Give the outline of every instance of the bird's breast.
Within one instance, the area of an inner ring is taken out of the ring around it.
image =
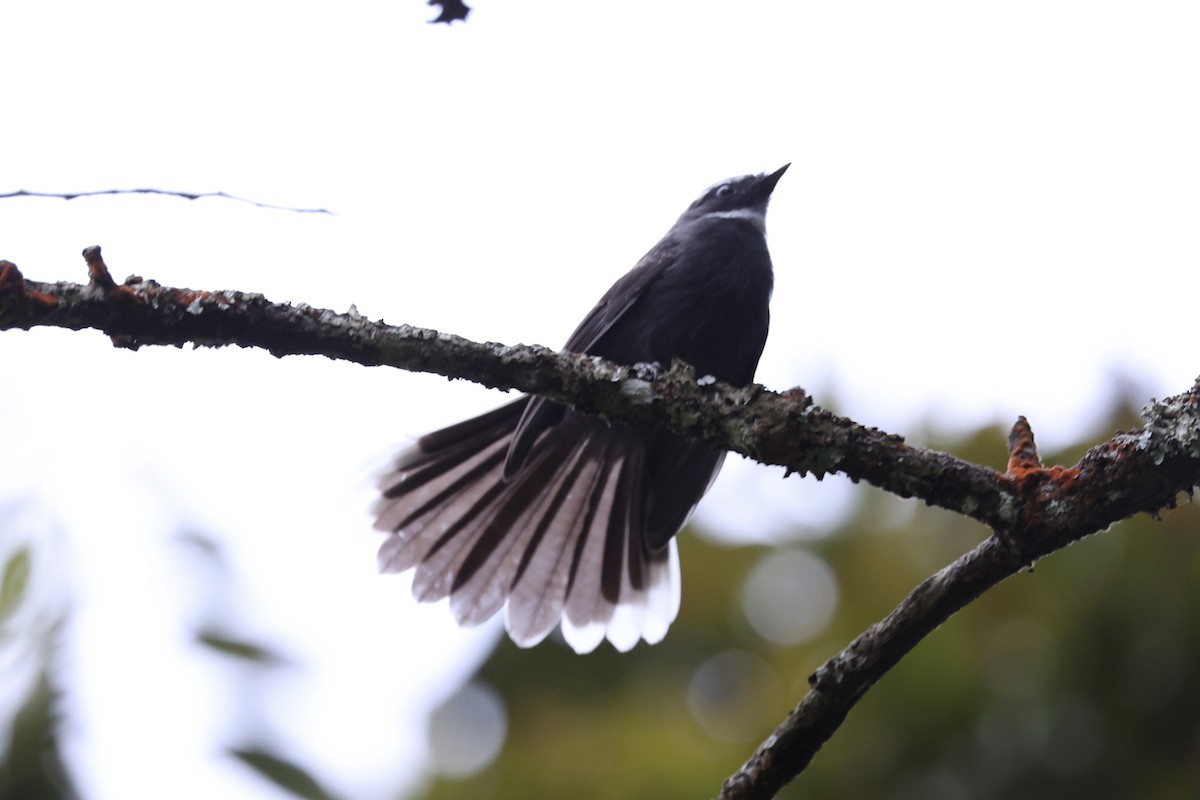
[[[646,288],[636,302],[596,348],[595,353],[622,363],[655,362],[665,365],[678,358],[694,366],[700,375],[708,374],[740,386],[750,382],[765,343],[769,321],[769,303],[773,282],[772,267],[764,236],[745,220],[717,219],[681,232],[680,245],[658,279]]]

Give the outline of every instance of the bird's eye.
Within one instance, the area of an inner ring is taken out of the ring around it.
[[[727,197],[733,194],[735,192],[731,184],[722,184],[716,189],[715,196],[719,198]]]

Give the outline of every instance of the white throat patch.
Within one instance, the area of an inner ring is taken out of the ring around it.
[[[742,208],[733,210],[711,211],[703,216],[733,219],[742,219],[747,221],[754,225],[759,231],[765,234],[765,211],[753,208]]]

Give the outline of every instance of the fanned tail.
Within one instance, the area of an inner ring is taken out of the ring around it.
[[[645,544],[646,432],[626,426],[615,426],[568,412],[563,421],[540,434],[520,470],[505,481],[503,469],[513,434],[529,399],[523,398],[481,416],[425,436],[401,454],[379,483],[375,528],[390,534],[378,552],[381,571],[399,572],[416,567],[412,592],[419,601],[435,601],[448,596],[453,614],[461,625],[478,625],[504,607],[506,629],[517,644],[529,647],[541,641],[561,620],[566,641],[578,652],[592,651],[606,636],[620,651],[629,650],[641,638],[659,642],[679,611],[680,585],[676,541],[651,553]]]

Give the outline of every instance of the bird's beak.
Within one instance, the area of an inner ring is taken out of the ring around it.
[[[764,201],[769,198],[779,180],[790,166],[790,162],[772,173],[760,176],[753,190],[755,195],[760,199]]]

